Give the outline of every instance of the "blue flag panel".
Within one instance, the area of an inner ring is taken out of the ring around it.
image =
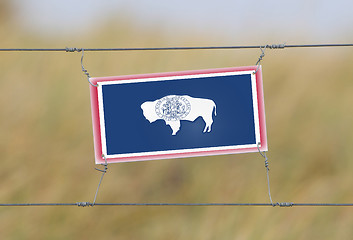
[[[260,140],[260,127],[257,90],[257,84],[255,76],[252,71],[236,72],[226,73],[173,76],[158,78],[145,78],[129,80],[120,79],[115,81],[97,81],[98,85],[99,118],[102,153],[109,159],[133,156],[155,155],[173,153],[182,153],[193,152],[212,150],[229,149],[254,148]]]

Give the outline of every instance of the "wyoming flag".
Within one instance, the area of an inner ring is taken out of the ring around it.
[[[267,145],[261,67],[252,66],[248,67],[204,70],[180,72],[93,78],[89,80],[98,87],[90,86],[96,164],[103,163],[105,157],[108,163],[117,162],[138,161],[160,159],[240,153],[260,151],[267,151]]]

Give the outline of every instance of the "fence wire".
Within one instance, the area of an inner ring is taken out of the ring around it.
[[[68,47],[64,48],[0,48],[0,51],[7,52],[65,52],[98,51],[161,51],[184,50],[219,50],[242,49],[257,49],[261,48],[272,49],[298,48],[310,48],[333,47],[352,47],[353,43],[339,43],[341,44],[333,43],[328,44],[281,44],[259,45],[249,45],[227,46],[205,46],[183,47],[147,47],[125,48],[72,48]]]
[[[216,206],[221,207],[352,207],[353,203],[304,203],[282,202],[272,202],[269,185],[268,166],[267,162],[267,178],[269,191],[269,195],[271,203],[96,203],[97,194],[103,177],[106,172],[107,164],[105,166],[105,170],[100,170],[103,174],[99,183],[94,200],[93,202],[59,203],[0,203],[0,207],[31,207],[70,206],[84,207],[105,206],[137,206],[141,206],[158,207],[162,206],[177,207],[191,207],[195,206],[204,207]],[[312,48],[335,47],[353,47],[353,43],[345,43],[341,44],[333,43],[328,44],[282,44],[235,46],[206,46],[184,47],[148,47],[126,48],[72,48],[68,47],[64,48],[0,48],[0,52],[78,52],[91,51],[95,52],[102,51],[162,51],[185,50],[221,50],[244,49],[274,49],[297,48]],[[267,161],[266,155],[262,155],[265,157]]]
[[[138,207],[139,206],[159,207],[163,206],[176,207],[191,207],[195,206],[204,207],[216,206],[221,207],[353,207],[353,203],[296,203],[288,202],[266,203],[102,203],[80,202],[74,203],[4,203],[0,204],[0,207],[36,207],[65,206],[90,207],[99,206],[109,206],[113,207],[132,206]]]

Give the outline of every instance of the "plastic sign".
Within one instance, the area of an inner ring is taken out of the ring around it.
[[[150,160],[252,152],[258,151],[258,145],[261,151],[267,151],[267,145],[261,67],[256,73],[256,66],[247,67],[201,70],[193,71],[110,77],[90,78],[91,82],[99,86],[90,86],[94,138],[95,158],[97,164],[104,163],[104,156],[108,163]]]

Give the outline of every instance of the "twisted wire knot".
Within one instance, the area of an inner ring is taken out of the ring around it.
[[[260,55],[258,60],[255,65],[257,65],[262,61],[264,56],[265,56],[265,53],[261,48],[262,52]]]
[[[269,167],[269,163],[267,157],[265,160],[265,169],[266,167],[269,171],[270,170]]]
[[[91,77],[87,70],[83,67],[83,66],[82,64],[82,70],[83,72],[87,77],[89,80]]]
[[[285,44],[284,43],[282,44],[278,44],[266,45],[266,48],[273,49],[284,49],[285,48]]]
[[[89,202],[78,202],[75,204],[79,207],[82,207],[93,206],[93,204]]]
[[[97,83],[96,85],[91,82],[90,79],[91,77],[87,70],[84,68],[83,63],[84,54],[84,50],[83,48],[79,51],[82,51],[81,62],[81,67],[82,71],[87,77],[88,82],[93,86],[96,87],[99,85]]]
[[[80,52],[84,49],[80,48],[74,48],[76,47],[72,48],[66,47],[65,50],[67,52]]]
[[[276,202],[278,203],[273,203],[272,206],[275,207],[277,206],[282,207],[291,207],[295,204],[292,202]]]

